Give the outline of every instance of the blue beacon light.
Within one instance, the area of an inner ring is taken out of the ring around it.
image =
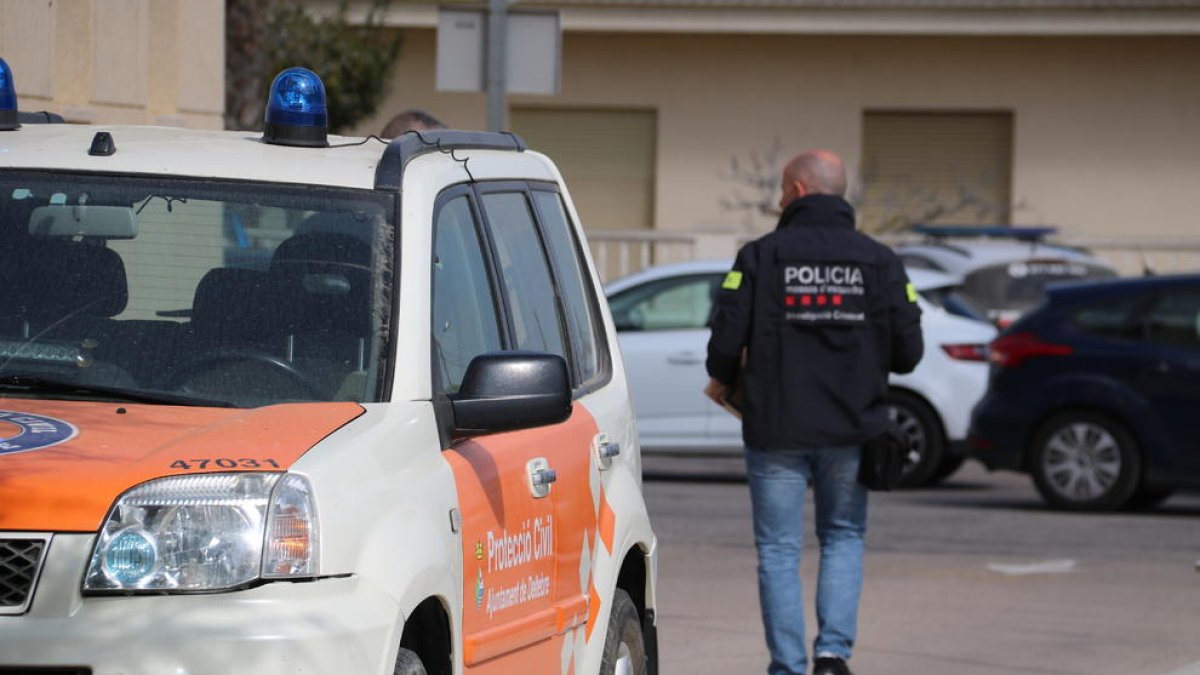
[[[11,69],[3,58],[0,58],[0,130],[13,130],[20,127],[15,86]]]
[[[300,67],[293,67],[281,71],[274,79],[271,85],[265,115],[264,142],[273,144],[304,147],[328,147],[327,130],[328,125],[325,88],[320,78],[313,71]]]

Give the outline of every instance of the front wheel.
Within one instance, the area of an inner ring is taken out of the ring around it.
[[[612,610],[610,616],[600,671],[601,675],[647,675],[648,669],[640,617],[636,606],[625,591],[618,588],[614,593]]]
[[[1069,510],[1111,511],[1124,507],[1135,495],[1141,472],[1139,451],[1131,434],[1122,426],[1107,416],[1085,411],[1075,411],[1057,415],[1042,425],[1034,440],[1030,470],[1036,487],[1045,501],[1053,506]]]

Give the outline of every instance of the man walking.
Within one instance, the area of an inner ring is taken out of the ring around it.
[[[817,634],[813,644],[814,675],[851,675],[848,665],[856,635],[866,524],[867,492],[857,481],[862,443],[883,433],[890,423],[885,402],[888,372],[911,372],[924,353],[915,293],[896,254],[855,229],[854,209],[843,199],[847,181],[842,161],[832,151],[814,150],[797,155],[783,170],[780,222],[775,230],[741,249],[718,294],[706,364],[711,378],[704,392],[719,404],[736,385],[744,397],[743,432],[757,552],[760,605],[771,662],[768,675],[806,675],[808,662],[800,574],[805,490],[811,485],[821,557],[816,596]]]

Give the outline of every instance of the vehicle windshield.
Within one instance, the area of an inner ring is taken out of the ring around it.
[[[0,367],[0,396],[141,401],[253,407],[291,401],[379,401],[387,365],[394,237],[392,196],[366,191],[239,182],[6,170],[0,173]]]
[[[1054,283],[1116,277],[1116,273],[1103,265],[1077,261],[1061,260],[1030,260],[991,265],[974,271],[964,277],[963,290],[979,304],[992,312],[1008,310],[1025,311],[1035,306],[1044,299],[1047,286]]]

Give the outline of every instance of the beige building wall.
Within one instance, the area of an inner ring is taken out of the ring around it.
[[[224,2],[220,0],[0,0],[0,54],[13,69],[21,111],[50,110],[74,122],[148,124],[222,129],[224,102]]]
[[[762,232],[773,220],[721,209],[721,201],[735,196],[738,188],[727,177],[730,160],[768,151],[777,138],[786,154],[812,146],[828,147],[844,155],[852,172],[859,170],[863,110],[1012,111],[1013,119],[1012,223],[1057,225],[1068,235],[1193,235],[1200,232],[1198,211],[1191,187],[1200,184],[1200,37],[940,37],[615,34],[570,32],[563,35],[563,93],[557,97],[511,97],[511,104],[589,108],[649,108],[657,111],[658,133],[655,227],[669,230],[742,229]],[[457,128],[482,128],[486,122],[484,95],[434,92],[435,30],[409,29],[387,103],[359,132],[377,134],[390,114],[406,107],[423,107]]]

